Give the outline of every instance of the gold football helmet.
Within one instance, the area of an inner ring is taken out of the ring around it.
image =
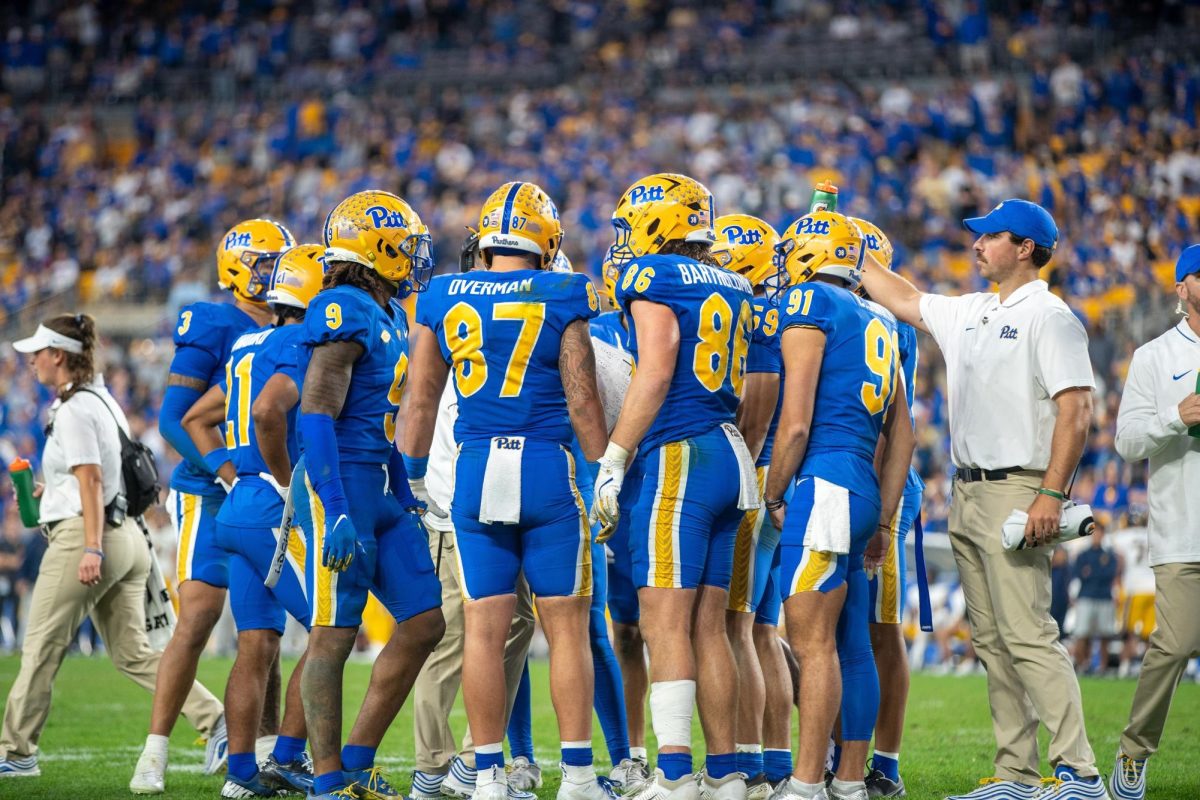
[[[712,255],[725,268],[743,275],[755,288],[764,283],[775,271],[774,257],[775,247],[781,238],[771,225],[756,217],[744,214],[732,214],[718,217],[714,224],[717,240],[712,249]]]
[[[863,249],[866,255],[871,256],[882,268],[890,270],[893,258],[893,247],[888,238],[877,225],[867,220],[855,217],[848,217],[851,221],[858,225],[863,235]]]
[[[297,308],[306,309],[314,296],[321,290],[324,271],[324,246],[317,244],[302,244],[288,250],[279,256],[271,276],[270,286],[265,298],[269,304],[289,306]]]
[[[268,219],[250,219],[242,222],[232,228],[225,234],[217,248],[218,283],[221,288],[232,291],[236,297],[247,301],[261,303],[268,288],[274,263],[280,254],[295,245],[295,239],[283,225]]]
[[[325,261],[347,261],[368,267],[390,282],[399,285],[402,292],[424,290],[433,271],[432,244],[428,230],[415,211],[406,201],[394,194],[379,190],[367,190],[348,196],[330,212],[324,226]]]
[[[649,253],[655,253],[668,241],[679,239],[712,245],[716,240],[713,225],[715,216],[713,196],[703,184],[687,176],[670,173],[660,173],[638,180],[622,195],[612,216],[616,236],[607,258],[619,269],[633,259]]]
[[[862,272],[861,268],[863,235],[858,226],[845,215],[822,210],[802,216],[786,229],[775,249],[778,291],[784,291],[789,287],[812,279],[819,274],[831,275],[843,280],[853,292],[861,283]]]
[[[478,249],[483,255],[486,265],[490,266],[491,258],[488,251],[492,249],[508,249],[535,254],[540,257],[540,268],[545,269],[551,266],[561,246],[563,231],[557,208],[545,191],[535,184],[527,182],[510,182],[499,187],[485,202],[480,215]]]

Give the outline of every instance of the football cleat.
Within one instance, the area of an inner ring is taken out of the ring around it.
[[[792,785],[790,778],[784,778],[776,787],[769,800],[830,800],[830,796],[827,789],[823,787],[812,798],[804,799]]]
[[[390,192],[370,190],[351,195],[338,204],[325,219],[324,240],[326,263],[342,261],[360,264],[373,270],[386,280],[400,287],[402,293],[424,291],[433,272],[432,241],[427,228],[415,211],[405,200]]]
[[[519,791],[531,791],[541,788],[543,784],[542,773],[540,766],[523,756],[517,756],[509,765],[507,773],[507,782],[510,787]]]
[[[761,773],[746,780],[746,794],[747,800],[767,800],[772,792],[774,788],[770,783],[764,773]]]
[[[129,784],[129,789],[133,794],[146,795],[163,793],[165,789],[165,772],[167,761],[165,753],[161,754],[144,749],[140,755],[135,768],[135,772]]]
[[[509,785],[505,771],[499,767],[494,767],[484,773],[476,775],[475,789],[471,797],[475,800],[537,800],[537,796],[531,792],[516,789]]]
[[[612,217],[616,237],[606,259],[620,269],[633,259],[659,251],[667,241],[677,240],[713,245],[716,240],[713,224],[715,217],[713,196],[703,184],[685,175],[670,173],[659,173],[641,179],[628,188],[619,200]]]
[[[711,252],[714,258],[725,268],[743,275],[755,288],[761,285],[775,273],[774,250],[780,239],[779,235],[771,225],[756,217],[744,214],[733,214],[720,216],[715,220],[716,240]]]
[[[41,775],[36,755],[24,757],[10,756],[0,760],[0,778],[23,777],[36,777]],[[160,784],[159,792],[163,791]]]
[[[1028,800],[1039,795],[1041,788],[1013,781],[1004,780],[994,777],[990,777],[980,780],[977,788],[965,794],[947,796],[944,800]]]
[[[720,779],[714,779],[706,774],[701,778],[699,787],[701,796],[708,800],[747,800],[747,786],[744,776],[739,772],[733,772]]]
[[[611,784],[606,778],[599,777],[582,784],[574,783],[563,778],[556,796],[557,800],[614,800],[618,797]]]
[[[268,755],[260,767],[258,778],[261,782],[269,787],[306,794],[311,791],[313,783],[313,776],[311,760],[303,753],[294,760],[285,764],[278,762],[272,754]]]
[[[335,791],[319,794],[311,794],[306,795],[306,800],[358,800],[358,796],[351,787],[346,787]]]
[[[869,800],[869,795],[865,783],[851,783],[851,787],[846,789],[840,789],[830,784],[827,790],[830,800]]]
[[[478,248],[486,267],[491,265],[490,249],[510,250],[533,254],[539,257],[540,268],[545,269],[551,266],[561,246],[563,231],[557,208],[544,190],[536,184],[525,182],[510,182],[501,186],[491,194],[482,207],[478,230],[479,235]]]
[[[700,791],[698,783],[693,775],[685,775],[675,780],[668,780],[661,769],[655,768],[654,776],[641,786],[634,794],[625,796],[634,800],[700,800]]]
[[[246,782],[231,775],[227,775],[225,782],[220,792],[221,798],[229,798],[233,800],[241,800],[245,798],[270,797],[283,796],[287,791],[268,786],[260,780],[257,774]]]
[[[872,768],[870,772],[865,779],[868,797],[875,798],[879,797],[886,798],[893,798],[906,797],[906,791],[902,777],[898,781],[893,781],[884,774],[881,770]]]
[[[228,739],[224,714],[218,719],[213,729],[209,733],[206,745],[205,760],[202,774],[211,775],[215,774],[225,767],[228,757]]]
[[[627,758],[618,763],[611,771],[609,775],[609,781],[624,794],[634,791],[650,780],[647,763],[640,759]]]
[[[366,769],[351,771],[344,771],[345,778],[355,796],[361,800],[392,800],[403,797],[401,793],[392,787],[384,777],[380,768],[374,766]]]
[[[819,274],[832,276],[843,280],[852,291],[857,289],[862,280],[863,236],[858,226],[847,217],[836,212],[818,211],[799,218],[784,231],[775,251],[776,276],[771,286],[778,294],[793,286],[811,280]]]
[[[477,773],[474,767],[468,766],[461,757],[455,756],[451,761],[449,773],[445,777],[441,783],[440,790],[443,796],[465,800],[471,798],[476,786]]]
[[[269,286],[272,271],[279,255],[295,245],[295,239],[283,225],[268,219],[250,219],[242,222],[230,229],[221,240],[216,253],[219,286],[234,293],[240,299],[261,303]]]
[[[288,306],[305,309],[314,296],[321,290],[324,273],[324,246],[317,244],[303,244],[292,248],[280,255],[277,259],[270,278],[270,285],[265,297],[268,304]]]
[[[1136,759],[1119,750],[1109,783],[1112,796],[1118,800],[1143,800],[1146,793],[1146,781],[1145,777],[1146,759]]]

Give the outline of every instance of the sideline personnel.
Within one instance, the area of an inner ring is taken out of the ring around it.
[[[1123,800],[1141,800],[1145,795],[1145,761],[1157,751],[1170,703],[1190,658],[1200,655],[1200,624],[1194,612],[1200,605],[1200,497],[1200,437],[1189,435],[1189,428],[1200,425],[1200,393],[1196,393],[1200,354],[1200,244],[1185,248],[1176,265],[1176,289],[1185,320],[1137,350],[1132,358],[1117,420],[1116,449],[1128,462],[1149,458],[1149,531],[1150,563],[1155,575],[1157,627],[1150,638],[1128,723],[1122,735],[1110,787],[1114,796]]]
[[[933,335],[947,363],[952,458],[956,466],[950,536],[966,599],[974,647],[987,668],[989,697],[996,740],[995,775],[968,794],[953,797],[1005,800],[1033,797],[1044,782],[1047,799],[1107,798],[1086,735],[1079,687],[1069,655],[1058,641],[1059,630],[1049,614],[1051,548],[1033,546],[1014,553],[1002,550],[1001,523],[1015,509],[1028,510],[1027,543],[1041,546],[1055,537],[1068,483],[1081,455],[1092,416],[1094,383],[1083,326],[1037,274],[1051,260],[1059,230],[1047,210],[1026,200],[1005,200],[985,217],[965,219],[964,226],[980,236],[973,245],[981,275],[997,285],[997,291],[953,297],[922,293],[905,279],[870,262],[864,271],[864,286],[870,296],[903,320]],[[1039,720],[1050,730],[1049,759],[1056,777],[1040,781],[1037,733]]]

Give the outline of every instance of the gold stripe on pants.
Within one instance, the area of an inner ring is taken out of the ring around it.
[[[1040,778],[1037,733],[1039,720],[1050,730],[1049,760],[1052,767],[1062,764],[1073,768],[1083,777],[1097,776],[1094,754],[1086,736],[1080,690],[1070,657],[1058,640],[1059,630],[1049,613],[1051,547],[1034,548],[1010,553],[1002,550],[1001,524],[1014,509],[1027,510],[1041,482],[1041,473],[1021,472],[1002,481],[954,482],[954,496],[949,526],[952,548],[963,588],[975,651],[986,668],[989,699],[996,741],[995,776],[1035,786]]]
[[[1122,751],[1135,758],[1145,758],[1154,754],[1157,750],[1175,691],[1191,658],[1200,656],[1200,618],[1196,615],[1200,607],[1200,563],[1171,563],[1153,567],[1156,585],[1155,610],[1157,626],[1150,637],[1133,701],[1129,722],[1121,737],[1120,743]]]
[[[144,598],[150,565],[149,550],[144,536],[131,519],[116,528],[105,528],[102,541],[105,554],[98,586],[85,586],[78,581],[78,569],[84,546],[83,517],[63,521],[54,527],[34,585],[19,671],[8,695],[0,738],[0,757],[33,755],[50,710],[54,678],[79,625],[90,614],[106,646],[109,655],[118,670],[151,693],[155,690],[158,665],[162,654],[150,647],[145,630]],[[223,712],[223,705],[200,683],[194,682],[185,702],[182,713],[200,732],[209,732]]]
[[[439,576],[442,586],[442,611],[446,626],[445,635],[422,667],[413,689],[415,768],[419,771],[438,774],[447,773],[452,757],[460,753],[469,766],[474,766],[474,748],[469,729],[465,731],[460,751],[448,722],[461,682],[464,637],[463,592],[461,587],[455,533],[451,531],[443,533],[429,527],[429,545],[434,564],[438,564],[439,537],[443,538]],[[534,630],[534,619],[530,594],[526,581],[521,576],[517,589],[517,605],[505,650],[504,665],[507,694],[507,712],[511,711]]]

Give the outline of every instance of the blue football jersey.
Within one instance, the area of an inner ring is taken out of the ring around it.
[[[391,299],[387,308],[381,308],[365,290],[350,286],[339,286],[319,292],[310,304],[303,324],[305,345],[310,349],[329,342],[352,341],[363,346],[363,352],[354,363],[349,387],[341,413],[335,421],[335,431],[340,459],[343,463],[387,464],[393,447],[398,409],[402,399],[408,372],[408,325],[405,312],[397,301]]]
[[[762,297],[755,297],[752,304],[753,312],[753,328],[747,366],[747,373],[762,372],[779,374],[781,378],[779,397],[765,437],[762,449],[756,461],[756,466],[765,466],[769,464],[773,448],[774,439],[782,404],[782,360],[779,341],[779,309]]]
[[[675,371],[665,401],[640,446],[647,451],[663,443],[682,440],[705,433],[722,423],[733,422],[744,384],[752,325],[752,291],[749,282],[739,274],[680,256],[654,254],[635,259],[627,266],[617,291],[618,301],[632,323],[631,304],[640,298],[669,307],[678,320],[680,339]],[[639,346],[635,326],[630,331],[631,350],[636,358]]]
[[[817,476],[862,493],[877,494],[879,486],[872,462],[886,412],[893,399],[899,366],[895,319],[887,310],[842,288],[818,281],[800,284],[788,290],[781,305],[780,331],[796,326],[818,328],[826,335],[807,447],[800,474]]]
[[[175,351],[170,368],[170,372],[201,380],[210,388],[221,380],[234,342],[242,333],[259,327],[251,317],[232,303],[197,302],[182,308],[174,334]],[[224,491],[211,474],[201,471],[185,460],[176,467],[171,478],[170,487],[181,492],[223,497]]]
[[[305,368],[307,364],[307,349],[304,345],[304,329],[302,323],[277,328],[270,326],[243,334],[235,341],[223,380],[226,396],[225,439],[230,458],[240,476],[254,476],[268,471],[258,446],[251,410],[263,388],[274,374],[284,374],[294,382],[298,390],[302,389]],[[295,406],[287,415],[289,457],[294,465],[299,456]]]
[[[558,365],[562,333],[571,322],[595,318],[599,308],[599,297],[585,275],[519,269],[511,272],[476,271],[465,275],[438,276],[418,299],[417,320],[434,332],[445,361],[451,365],[459,412],[454,431],[457,442],[505,434],[568,443],[573,435]]]
[[[913,413],[914,403],[916,373],[919,361],[919,352],[916,329],[906,323],[897,320],[897,339],[902,371],[904,375],[906,395],[911,418],[915,429],[915,417]],[[906,493],[911,491],[924,489],[924,483],[915,467],[910,467],[905,489]]]
[[[590,332],[591,336],[605,343],[624,351],[629,352],[630,348],[629,337],[629,332],[622,323],[622,312],[614,310],[597,315],[590,323]]]

